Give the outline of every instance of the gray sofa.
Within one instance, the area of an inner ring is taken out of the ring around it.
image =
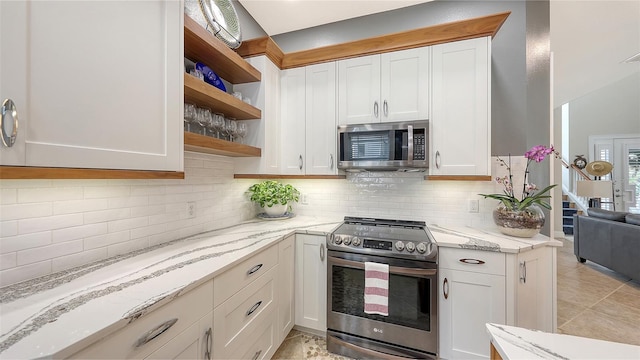
[[[579,262],[591,261],[601,265],[636,280],[640,280],[640,216],[623,212],[617,212],[594,208],[588,208],[588,216],[574,214],[574,252]]]

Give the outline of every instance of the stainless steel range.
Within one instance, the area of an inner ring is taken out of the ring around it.
[[[428,359],[437,359],[438,338],[437,307],[437,246],[424,222],[350,217],[345,217],[343,224],[334,230],[327,240],[328,258],[327,348],[331,352],[354,358],[395,359],[399,358]],[[369,263],[388,264],[388,315],[365,313],[364,305],[365,283],[365,265]]]

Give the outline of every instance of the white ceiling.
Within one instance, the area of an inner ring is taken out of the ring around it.
[[[640,0],[551,0],[550,8],[551,48],[554,54],[554,106],[557,106],[640,71],[640,62],[624,63],[622,61],[640,52]],[[430,0],[238,0],[249,13],[270,36],[347,19],[432,1]]]
[[[428,2],[433,0],[238,0],[241,4],[264,30],[270,36],[348,19]]]

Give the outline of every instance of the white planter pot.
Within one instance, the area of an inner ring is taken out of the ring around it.
[[[274,204],[274,205],[270,207],[266,206],[262,208],[267,215],[272,216],[282,216],[286,213],[288,206],[289,205]]]

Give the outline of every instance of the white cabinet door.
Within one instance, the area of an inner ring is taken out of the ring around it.
[[[337,174],[336,144],[337,138],[336,109],[336,66],[335,62],[306,66],[306,162],[306,174],[313,175],[332,175]]]
[[[183,148],[182,114],[183,80],[183,7],[181,1],[133,1],[123,2],[30,1],[19,4],[2,5],[2,59],[12,57],[13,73],[7,80],[21,82],[15,95],[11,94],[12,84],[3,85],[3,97],[16,97],[24,123],[20,126],[25,142],[25,165],[31,166],[97,168],[149,170],[182,170]],[[11,44],[21,38],[24,43],[11,50],[7,49],[4,40]],[[24,22],[5,21],[13,16],[14,9]],[[6,67],[2,64],[2,75],[4,84]]]
[[[181,333],[176,336],[146,358],[147,359],[182,359],[186,360],[193,359],[202,359],[206,360],[211,358],[213,316],[213,312],[210,312]]]
[[[555,318],[554,314],[555,300],[553,285],[555,281],[553,262],[553,254],[556,250],[551,247],[544,247],[517,254],[517,279],[513,279],[517,282],[515,294],[515,326],[550,332],[555,332]]]
[[[296,251],[295,266],[296,270],[295,274],[296,278],[295,295],[295,325],[320,332],[326,331],[327,270],[326,253],[326,239],[324,236],[301,234],[296,234]]]
[[[489,37],[485,37],[432,46],[432,99],[431,136],[432,141],[430,175],[490,175],[490,113],[491,109],[490,102],[491,85],[490,78],[491,54]]]
[[[281,105],[281,129],[280,133],[281,159],[282,168],[280,173],[287,174],[301,175],[305,174],[305,104],[306,98],[305,93],[305,68],[284,69],[281,73],[281,93],[280,97]]]
[[[381,54],[381,107],[380,118],[381,122],[398,121],[423,120],[428,119],[429,89],[429,64],[430,46],[415,49],[411,49]]]
[[[498,323],[505,323],[505,277],[498,275],[479,273],[441,268],[439,277],[440,281],[439,308],[440,346],[440,358],[447,359],[488,359],[490,340],[484,325],[489,322]]]
[[[278,271],[277,286],[279,297],[278,303],[277,332],[277,342],[281,343],[293,327],[295,320],[295,297],[294,293],[295,283],[295,235],[290,235],[278,244],[279,253],[278,260]]]
[[[380,113],[381,109],[380,98],[380,55],[372,55],[338,61],[338,121],[340,125],[380,122]]]

